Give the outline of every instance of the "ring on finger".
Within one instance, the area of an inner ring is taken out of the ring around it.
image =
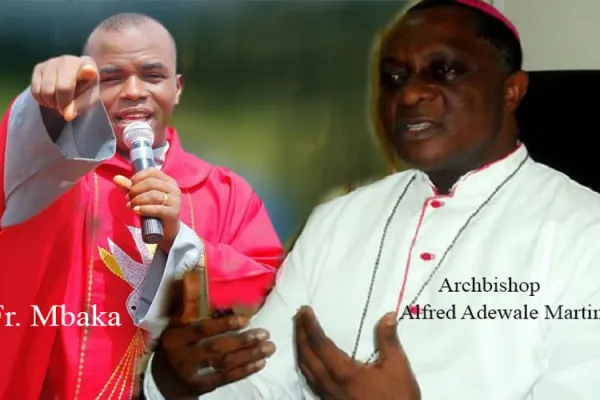
[[[164,197],[163,201],[161,205],[161,206],[165,206],[167,205],[168,197],[168,193],[163,193]]]

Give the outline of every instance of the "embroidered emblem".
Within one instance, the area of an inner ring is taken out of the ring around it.
[[[135,243],[142,261],[141,263],[134,260],[109,238],[108,242],[110,250],[98,247],[100,257],[108,269],[117,276],[127,282],[133,289],[127,300],[127,309],[129,314],[133,321],[135,321],[134,314],[139,302],[141,291],[141,286],[145,278],[147,272],[152,262],[156,249],[156,245],[149,245],[143,242],[141,229],[129,226],[128,229]]]

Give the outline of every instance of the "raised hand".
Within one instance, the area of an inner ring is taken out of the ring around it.
[[[99,99],[99,75],[97,66],[93,59],[87,56],[80,57],[67,55],[50,59],[35,66],[32,77],[30,89],[33,96],[41,106],[58,111],[66,121],[70,121],[79,115],[81,115],[94,106]]]
[[[210,392],[219,387],[244,378],[258,371],[264,367],[266,359],[274,353],[276,347],[269,340],[269,333],[262,329],[253,329],[243,332],[239,331],[247,326],[250,318],[237,315],[214,319],[199,319],[200,308],[198,291],[202,289],[192,274],[187,274],[183,279],[182,300],[183,306],[162,335],[152,363],[152,375],[159,389],[165,398],[176,398],[184,396],[197,396]]]
[[[312,310],[304,306],[295,316],[295,331],[299,367],[312,391],[323,400],[370,400],[375,399],[398,400],[420,400],[420,390],[409,363],[397,335],[395,313],[389,313],[381,319],[377,328],[377,335],[380,357],[376,363],[371,365],[356,362],[336,346],[334,342],[325,335]]]

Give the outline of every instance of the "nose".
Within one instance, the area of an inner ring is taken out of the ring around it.
[[[398,101],[408,107],[415,106],[424,101],[431,101],[435,99],[438,93],[434,86],[415,77],[415,78],[409,80],[399,92],[398,95]]]
[[[148,93],[145,86],[144,82],[136,76],[130,76],[124,83],[121,93],[121,97],[128,100],[135,101],[148,97]]]

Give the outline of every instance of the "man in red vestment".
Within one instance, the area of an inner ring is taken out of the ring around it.
[[[135,397],[142,355],[148,352],[148,339],[158,337],[168,322],[173,284],[195,267],[208,269],[210,301],[212,308],[230,308],[238,304],[260,305],[272,283],[284,252],[261,200],[246,181],[225,168],[213,166],[182,150],[176,130],[167,123],[182,94],[183,80],[176,72],[176,48],[173,38],[163,26],[151,18],[136,14],[120,14],[101,23],[87,40],[85,57],[63,56],[40,63],[34,68],[31,85],[13,101],[0,125],[0,251],[3,269],[0,283],[0,379],[0,399],[127,399]],[[133,174],[123,139],[123,129],[132,121],[146,121],[154,131],[155,168]],[[232,347],[252,356],[245,363],[257,362],[270,354],[255,351],[264,341],[256,330],[233,336],[239,338]],[[141,239],[140,215],[162,219],[165,240],[150,246]],[[243,317],[231,317],[201,322],[198,327],[224,333],[245,324]],[[250,344],[238,344],[251,335],[259,337]],[[188,298],[200,289],[192,286],[183,296]]]

